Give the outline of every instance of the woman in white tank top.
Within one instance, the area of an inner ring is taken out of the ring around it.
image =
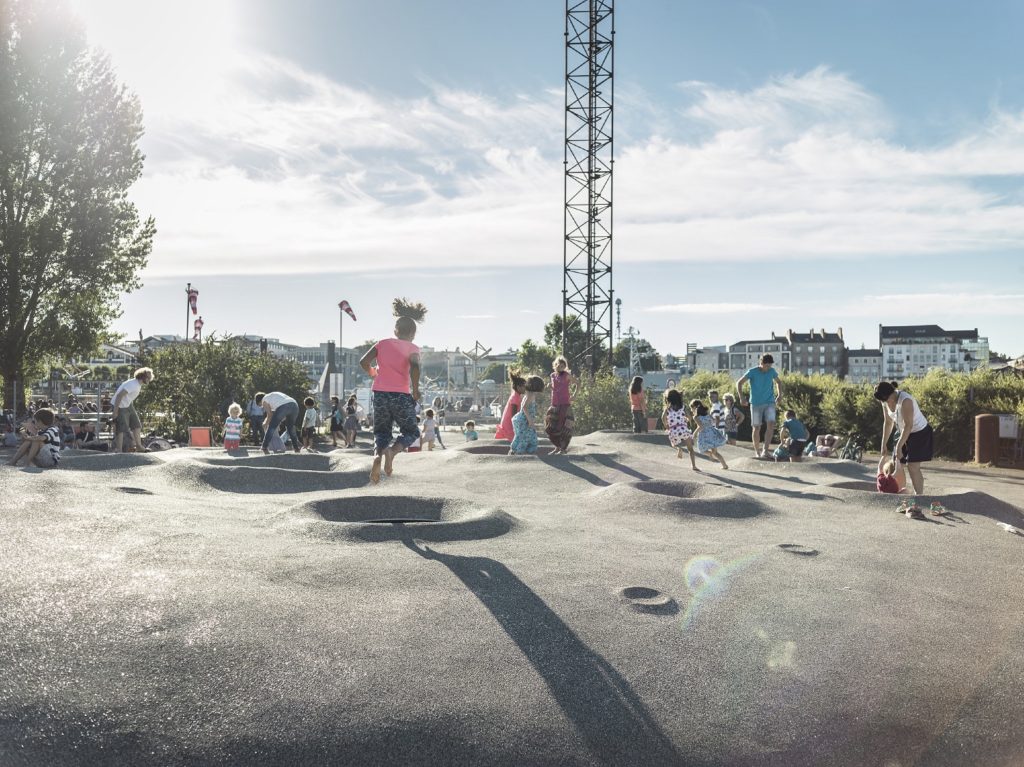
[[[875,388],[874,397],[881,403],[884,421],[881,451],[884,457],[887,453],[887,443],[895,428],[899,434],[894,450],[894,457],[898,462],[897,480],[902,488],[905,484],[902,470],[904,465],[910,476],[916,494],[923,493],[924,482],[920,463],[931,460],[933,453],[933,434],[932,429],[915,399],[907,393],[899,390],[895,382],[881,382]]]

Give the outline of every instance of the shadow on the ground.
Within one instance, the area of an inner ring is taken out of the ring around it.
[[[411,536],[402,541],[409,549],[425,559],[437,561],[447,567],[487,609],[545,682],[556,702],[595,757],[603,763],[657,765],[683,763],[683,757],[658,725],[642,700],[613,666],[587,646],[557,614],[505,565],[490,558],[443,554],[426,547],[420,548]]]
[[[783,489],[768,487],[747,482],[743,482],[735,478],[735,474],[752,474],[756,476],[765,476],[755,472],[751,472],[740,470],[731,471],[727,476],[719,475],[720,481],[727,485],[737,486],[748,490],[775,494],[789,498],[809,500],[835,500],[827,496],[822,494]]]

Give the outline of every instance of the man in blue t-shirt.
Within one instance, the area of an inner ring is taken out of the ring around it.
[[[741,406],[750,406],[751,415],[752,437],[755,457],[768,457],[777,417],[776,409],[777,403],[781,396],[781,387],[778,381],[779,374],[773,367],[775,358],[770,354],[763,354],[757,367],[749,369],[737,382],[736,387]],[[749,400],[744,396],[742,388],[744,382],[749,382],[750,394]],[[764,448],[762,452],[760,436],[762,423],[765,425]]]

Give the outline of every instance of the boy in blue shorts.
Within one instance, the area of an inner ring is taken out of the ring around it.
[[[762,354],[758,366],[747,371],[736,383],[737,394],[743,407],[749,404],[751,413],[752,438],[755,457],[764,458],[770,457],[771,443],[775,428],[777,403],[781,396],[781,387],[778,382],[779,374],[773,367],[775,358],[770,354]],[[749,400],[744,396],[742,388],[745,382],[749,382],[750,394]],[[761,448],[760,434],[762,424],[765,425],[764,449]]]

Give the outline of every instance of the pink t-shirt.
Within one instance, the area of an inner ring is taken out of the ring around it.
[[[512,425],[513,411],[513,405],[517,414],[521,408],[522,394],[514,390],[511,395],[505,406],[501,423],[496,431],[495,439],[513,440],[514,436],[514,429]]]
[[[554,406],[567,405],[571,404],[570,400],[569,383],[571,377],[568,372],[559,373],[551,373],[552,396],[551,405]]]
[[[377,351],[377,375],[373,378],[372,391],[410,393],[410,356],[419,353],[419,347],[411,342],[395,338],[378,341],[376,345]]]

